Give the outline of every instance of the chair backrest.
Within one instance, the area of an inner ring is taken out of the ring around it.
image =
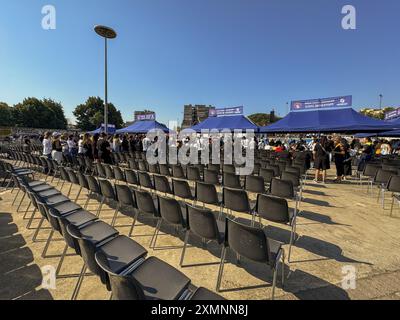
[[[59,170],[61,177],[62,180],[66,180],[64,181],[70,182],[70,179],[68,174],[64,167],[60,166],[59,165]]]
[[[374,178],[374,181],[375,183],[386,184],[388,183],[392,175],[397,175],[397,172],[380,169],[379,168]]]
[[[115,167],[113,168],[114,170],[114,176],[116,180],[126,182],[126,180],[123,170],[119,167]]]
[[[279,177],[280,175],[280,169],[278,165],[269,165],[265,167],[267,168],[265,169],[268,169],[273,170],[274,174],[274,177]]]
[[[261,176],[246,176],[245,183],[245,190],[249,192],[258,193],[265,193],[265,182],[263,177]]]
[[[76,172],[76,173],[79,183],[79,184],[81,187],[86,189],[89,190],[89,185],[87,179],[87,178],[84,174],[79,171]]]
[[[170,186],[169,181],[167,177],[162,175],[153,175],[154,183],[155,190],[163,193],[172,194],[172,191]]]
[[[105,170],[107,180],[108,179],[115,179],[114,171],[112,167],[110,165],[104,164],[103,166]]]
[[[161,175],[169,176],[171,175],[170,171],[169,166],[168,164],[159,164],[159,171]]]
[[[388,191],[396,193],[400,193],[400,176],[398,175],[392,175],[388,183],[387,190],[388,188]]]
[[[96,179],[95,177],[91,176],[86,176],[87,182],[88,182],[89,190],[94,193],[99,194],[101,194],[101,190],[99,184]]]
[[[107,177],[105,169],[103,164],[99,163],[96,163],[96,167],[97,175],[102,178],[106,178]]]
[[[367,163],[364,168],[363,176],[371,177],[375,177],[375,176],[377,172],[380,168],[380,166],[379,165]]]
[[[108,199],[117,200],[115,193],[115,190],[112,184],[107,180],[100,179],[99,182],[100,187],[102,195],[106,198]]]
[[[137,185],[139,184],[137,175],[135,171],[133,170],[127,170],[129,169],[125,170],[125,175],[126,181],[128,184]]]
[[[196,200],[207,204],[219,205],[221,203],[220,202],[218,198],[218,194],[215,185],[201,182],[196,182],[195,195]]]
[[[191,181],[201,181],[201,177],[199,168],[197,167],[192,166],[188,166],[187,169],[187,179]]]
[[[185,179],[185,175],[183,167],[180,165],[173,165],[172,168],[172,174],[174,178],[183,179]]]
[[[76,173],[73,169],[69,168],[66,168],[67,174],[68,172],[69,180],[71,183],[79,185],[79,181],[78,177]]]
[[[194,198],[192,194],[191,189],[187,181],[184,180],[172,179],[172,190],[174,195],[184,199],[188,199],[191,200]]]
[[[282,174],[281,179],[287,181],[291,181],[294,187],[299,187],[301,184],[299,176],[295,173],[288,172],[284,171]]]
[[[267,220],[278,223],[290,223],[289,208],[288,203],[286,199],[281,198],[273,196],[259,194],[257,198],[256,211],[258,215]]]
[[[274,170],[270,169],[262,168],[260,170],[259,176],[263,177],[265,182],[266,183],[270,184],[275,175]]]
[[[290,181],[283,180],[275,178],[273,178],[271,182],[270,189],[270,194],[279,197],[293,199],[294,197],[294,190],[293,183]]]
[[[223,175],[223,186],[225,187],[237,189],[241,189],[242,188],[240,180],[240,177],[234,173],[228,172],[224,172]]]
[[[95,255],[95,259],[98,265],[108,276],[110,283],[112,294],[112,300],[131,301],[142,301],[147,300],[141,285],[134,277],[130,276],[125,276],[119,275],[113,272],[109,266],[109,264],[104,252],[98,251]]]
[[[236,174],[236,169],[234,165],[226,164],[224,164],[222,168],[224,174],[225,173],[231,173]]]
[[[237,212],[250,213],[251,210],[247,192],[243,191],[245,190],[233,189],[224,187],[223,190],[223,199],[222,201],[225,208],[232,210]]]
[[[211,210],[207,209],[201,209],[187,204],[187,221],[188,227],[193,233],[202,238],[209,240],[215,240],[220,242],[222,241],[215,216]]]
[[[144,160],[138,160],[138,169],[141,171],[148,171],[148,165],[146,161]]]
[[[160,172],[159,165],[157,164],[149,164],[148,167],[148,171],[151,173],[155,174],[159,174]]]
[[[134,198],[134,194],[130,188],[128,186],[124,185],[117,185],[119,184],[115,185],[115,186],[117,198],[120,204],[127,206],[134,207],[136,207],[135,199]]]
[[[209,170],[210,169],[205,169],[204,172],[204,182],[207,183],[217,185],[219,184],[219,180],[218,173],[217,171]]]
[[[301,172],[299,167],[287,166],[286,165],[285,172],[293,173],[295,174],[300,178],[301,176]]]
[[[226,219],[225,246],[229,248],[241,256],[256,262],[269,263],[270,259],[270,251],[267,238],[264,232],[261,228],[256,228],[245,225],[230,219]]]
[[[138,165],[136,159],[132,158],[131,157],[128,161],[129,168],[133,170],[138,170]]]
[[[153,189],[154,188],[152,180],[150,176],[147,172],[138,171],[139,182],[140,186],[144,187],[145,188]]]
[[[221,169],[221,168],[220,164],[210,164],[212,163],[208,164],[207,169],[213,171],[218,172],[216,173],[220,173]]]
[[[151,214],[157,217],[159,217],[159,215],[158,210],[157,210],[152,197],[150,193],[146,191],[140,190],[135,190],[135,198],[137,207],[139,211],[147,214]]]
[[[159,212],[162,218],[167,222],[171,224],[186,227],[184,218],[183,217],[181,206],[177,200],[171,198],[167,198],[159,196],[158,195]]]

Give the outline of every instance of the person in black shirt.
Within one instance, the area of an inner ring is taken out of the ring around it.
[[[112,164],[111,153],[111,146],[108,140],[107,139],[107,135],[106,133],[102,133],[99,140],[98,141],[98,147],[99,157],[101,160],[103,162],[107,164]]]
[[[325,136],[323,136],[320,141],[317,141],[314,148],[314,166],[316,170],[314,182],[318,183],[319,181],[319,177],[322,170],[322,182],[325,183],[326,179],[327,172],[330,168],[329,154],[325,148],[329,146],[328,145],[327,140]]]

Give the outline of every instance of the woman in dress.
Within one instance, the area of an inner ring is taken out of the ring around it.
[[[340,137],[335,138],[335,147],[333,151],[335,158],[335,162],[337,174],[337,177],[335,181],[334,179],[334,182],[341,183],[343,179],[343,177],[345,173],[345,162],[344,164],[346,153],[345,148],[341,141]]]

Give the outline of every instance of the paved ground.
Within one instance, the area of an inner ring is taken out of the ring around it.
[[[289,276],[283,289],[278,283],[277,299],[400,299],[400,207],[395,207],[395,214],[398,218],[389,217],[390,196],[387,196],[386,209],[382,210],[376,199],[376,190],[373,196],[367,194],[366,189],[350,182],[342,185],[332,184],[307,184],[301,209],[297,230],[300,237],[293,250],[291,264],[286,266],[286,272]],[[55,257],[42,259],[41,254],[44,246],[44,242],[32,243],[31,239],[34,231],[26,228],[27,220],[23,219],[24,212],[17,213],[17,208],[11,204],[16,194],[2,189],[0,195],[0,299],[70,299],[77,279],[71,275],[78,273],[82,266],[81,258],[73,255],[67,257],[61,273],[67,277],[57,280],[55,290],[46,290],[41,288],[42,277],[41,268],[48,266],[57,266],[64,244],[61,240],[52,243],[48,254]],[[240,266],[229,256],[230,263],[226,265],[222,287],[222,295],[230,299],[270,299],[272,275],[266,266],[243,261]],[[214,290],[218,270],[220,248],[212,243],[206,251],[197,240],[193,239],[193,247],[188,249],[185,262],[188,266],[179,269],[192,279],[194,284]],[[159,239],[158,248],[153,251],[147,247],[154,229],[154,225],[151,220],[143,220],[144,225],[138,226],[135,232],[134,239],[146,247],[151,255],[156,256],[178,268],[183,238],[175,235],[162,235]],[[86,277],[78,299],[107,299],[109,295],[96,277]],[[271,238],[288,242],[291,229],[282,226],[264,222]],[[122,234],[128,234],[132,219],[121,215],[117,223],[118,228]],[[100,217],[107,222],[111,222],[113,210],[105,206]],[[355,281],[342,281],[344,277],[351,275],[351,271],[355,271]],[[39,236],[39,240],[46,240],[49,230],[43,230]],[[97,207],[98,201],[93,198],[88,209],[93,210]],[[344,290],[342,283],[355,285],[355,289]],[[79,204],[84,204],[86,197],[82,194]],[[165,229],[166,233],[174,234],[173,230]],[[73,187],[73,195],[77,193],[77,188]],[[25,202],[20,210],[27,208]],[[68,192],[68,187],[64,187],[63,192]],[[244,219],[249,217],[237,215]],[[34,227],[39,221],[35,220]]]

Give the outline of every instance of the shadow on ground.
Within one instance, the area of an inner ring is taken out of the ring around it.
[[[26,299],[33,300],[48,300],[53,299],[49,291],[41,289],[37,290],[36,288],[40,287],[42,282],[42,274],[40,269],[37,265],[33,264],[34,259],[32,251],[27,247],[24,238],[18,232],[18,228],[13,221],[12,215],[8,213],[0,213],[0,260],[2,261],[0,265],[0,300]]]

